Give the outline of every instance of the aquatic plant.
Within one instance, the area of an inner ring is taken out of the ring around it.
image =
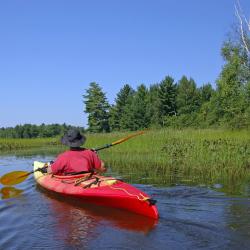
[[[183,130],[165,129],[159,130],[151,130],[142,135],[132,139],[119,145],[99,152],[100,156],[111,169],[118,174],[122,174],[128,180],[139,183],[161,184],[202,184],[225,183],[232,186],[239,182],[243,182],[250,179],[250,135],[249,131],[234,131],[209,129],[201,130],[187,129]],[[58,153],[67,148],[61,146],[59,138],[47,139],[0,139],[0,151],[26,149],[32,148],[38,151],[43,149],[41,148],[52,149]],[[112,142],[131,134],[131,132],[115,132],[113,133],[96,133],[87,134],[86,148],[91,148],[101,146]]]

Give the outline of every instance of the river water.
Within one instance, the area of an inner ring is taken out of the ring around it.
[[[151,185],[133,184],[156,199],[160,217],[158,221],[117,209],[113,209],[80,203],[75,200],[64,200],[46,193],[37,187],[31,175],[27,180],[13,188],[1,187],[0,214],[0,249],[61,249],[172,249],[250,249],[250,198],[237,196],[231,197],[217,190],[202,186],[190,186],[176,185],[169,187],[158,187]],[[17,170],[31,171],[33,160],[48,161],[54,158],[50,156],[39,156],[0,156],[0,175]]]

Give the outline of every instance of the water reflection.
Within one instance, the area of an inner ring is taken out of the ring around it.
[[[135,231],[142,232],[146,234],[152,230],[156,226],[157,222],[156,220],[132,213],[127,211],[109,207],[99,206],[94,204],[86,203],[82,200],[76,198],[68,197],[63,197],[59,195],[49,192],[39,187],[38,188],[49,200],[50,198],[51,208],[55,214],[64,214],[62,224],[60,227],[66,229],[70,223],[70,228],[69,232],[86,232],[88,227],[91,227],[98,222],[107,223],[118,228],[123,229]],[[84,223],[78,223],[84,219]],[[72,213],[72,209],[77,212]],[[65,222],[64,218],[68,218]]]
[[[15,188],[16,187],[10,186],[5,186],[7,187],[3,187],[0,189],[1,197],[2,201],[3,199],[7,199],[14,198],[20,196],[23,192],[23,190]]]
[[[233,230],[231,231],[233,232],[231,237],[234,238],[241,239],[246,245],[249,249],[249,245],[246,244],[247,241],[249,244],[250,234],[250,227],[248,222],[250,221],[250,200],[243,200],[236,198],[233,199],[229,209],[229,213],[227,219],[228,227]]]

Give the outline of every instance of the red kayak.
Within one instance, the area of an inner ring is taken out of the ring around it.
[[[86,202],[89,202],[100,205],[123,209],[132,212],[152,218],[156,219],[159,217],[157,208],[155,204],[156,201],[152,199],[145,193],[129,184],[115,178],[102,176],[95,174],[89,174],[91,173],[77,175],[65,176],[54,175],[41,173],[40,171],[34,172],[34,177],[38,184],[48,190],[67,196],[76,197]],[[34,161],[34,171],[44,166],[44,163]]]

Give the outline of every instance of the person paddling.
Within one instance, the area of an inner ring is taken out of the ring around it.
[[[79,129],[69,129],[61,139],[61,143],[65,145],[70,147],[70,149],[66,151],[59,155],[53,163],[48,166],[47,172],[50,173],[60,175],[66,175],[75,174],[83,172],[95,172],[93,171],[101,172],[105,172],[106,170],[104,163],[98,156],[96,152],[88,149],[83,148],[79,147],[84,144],[86,140],[86,137],[80,133]]]

